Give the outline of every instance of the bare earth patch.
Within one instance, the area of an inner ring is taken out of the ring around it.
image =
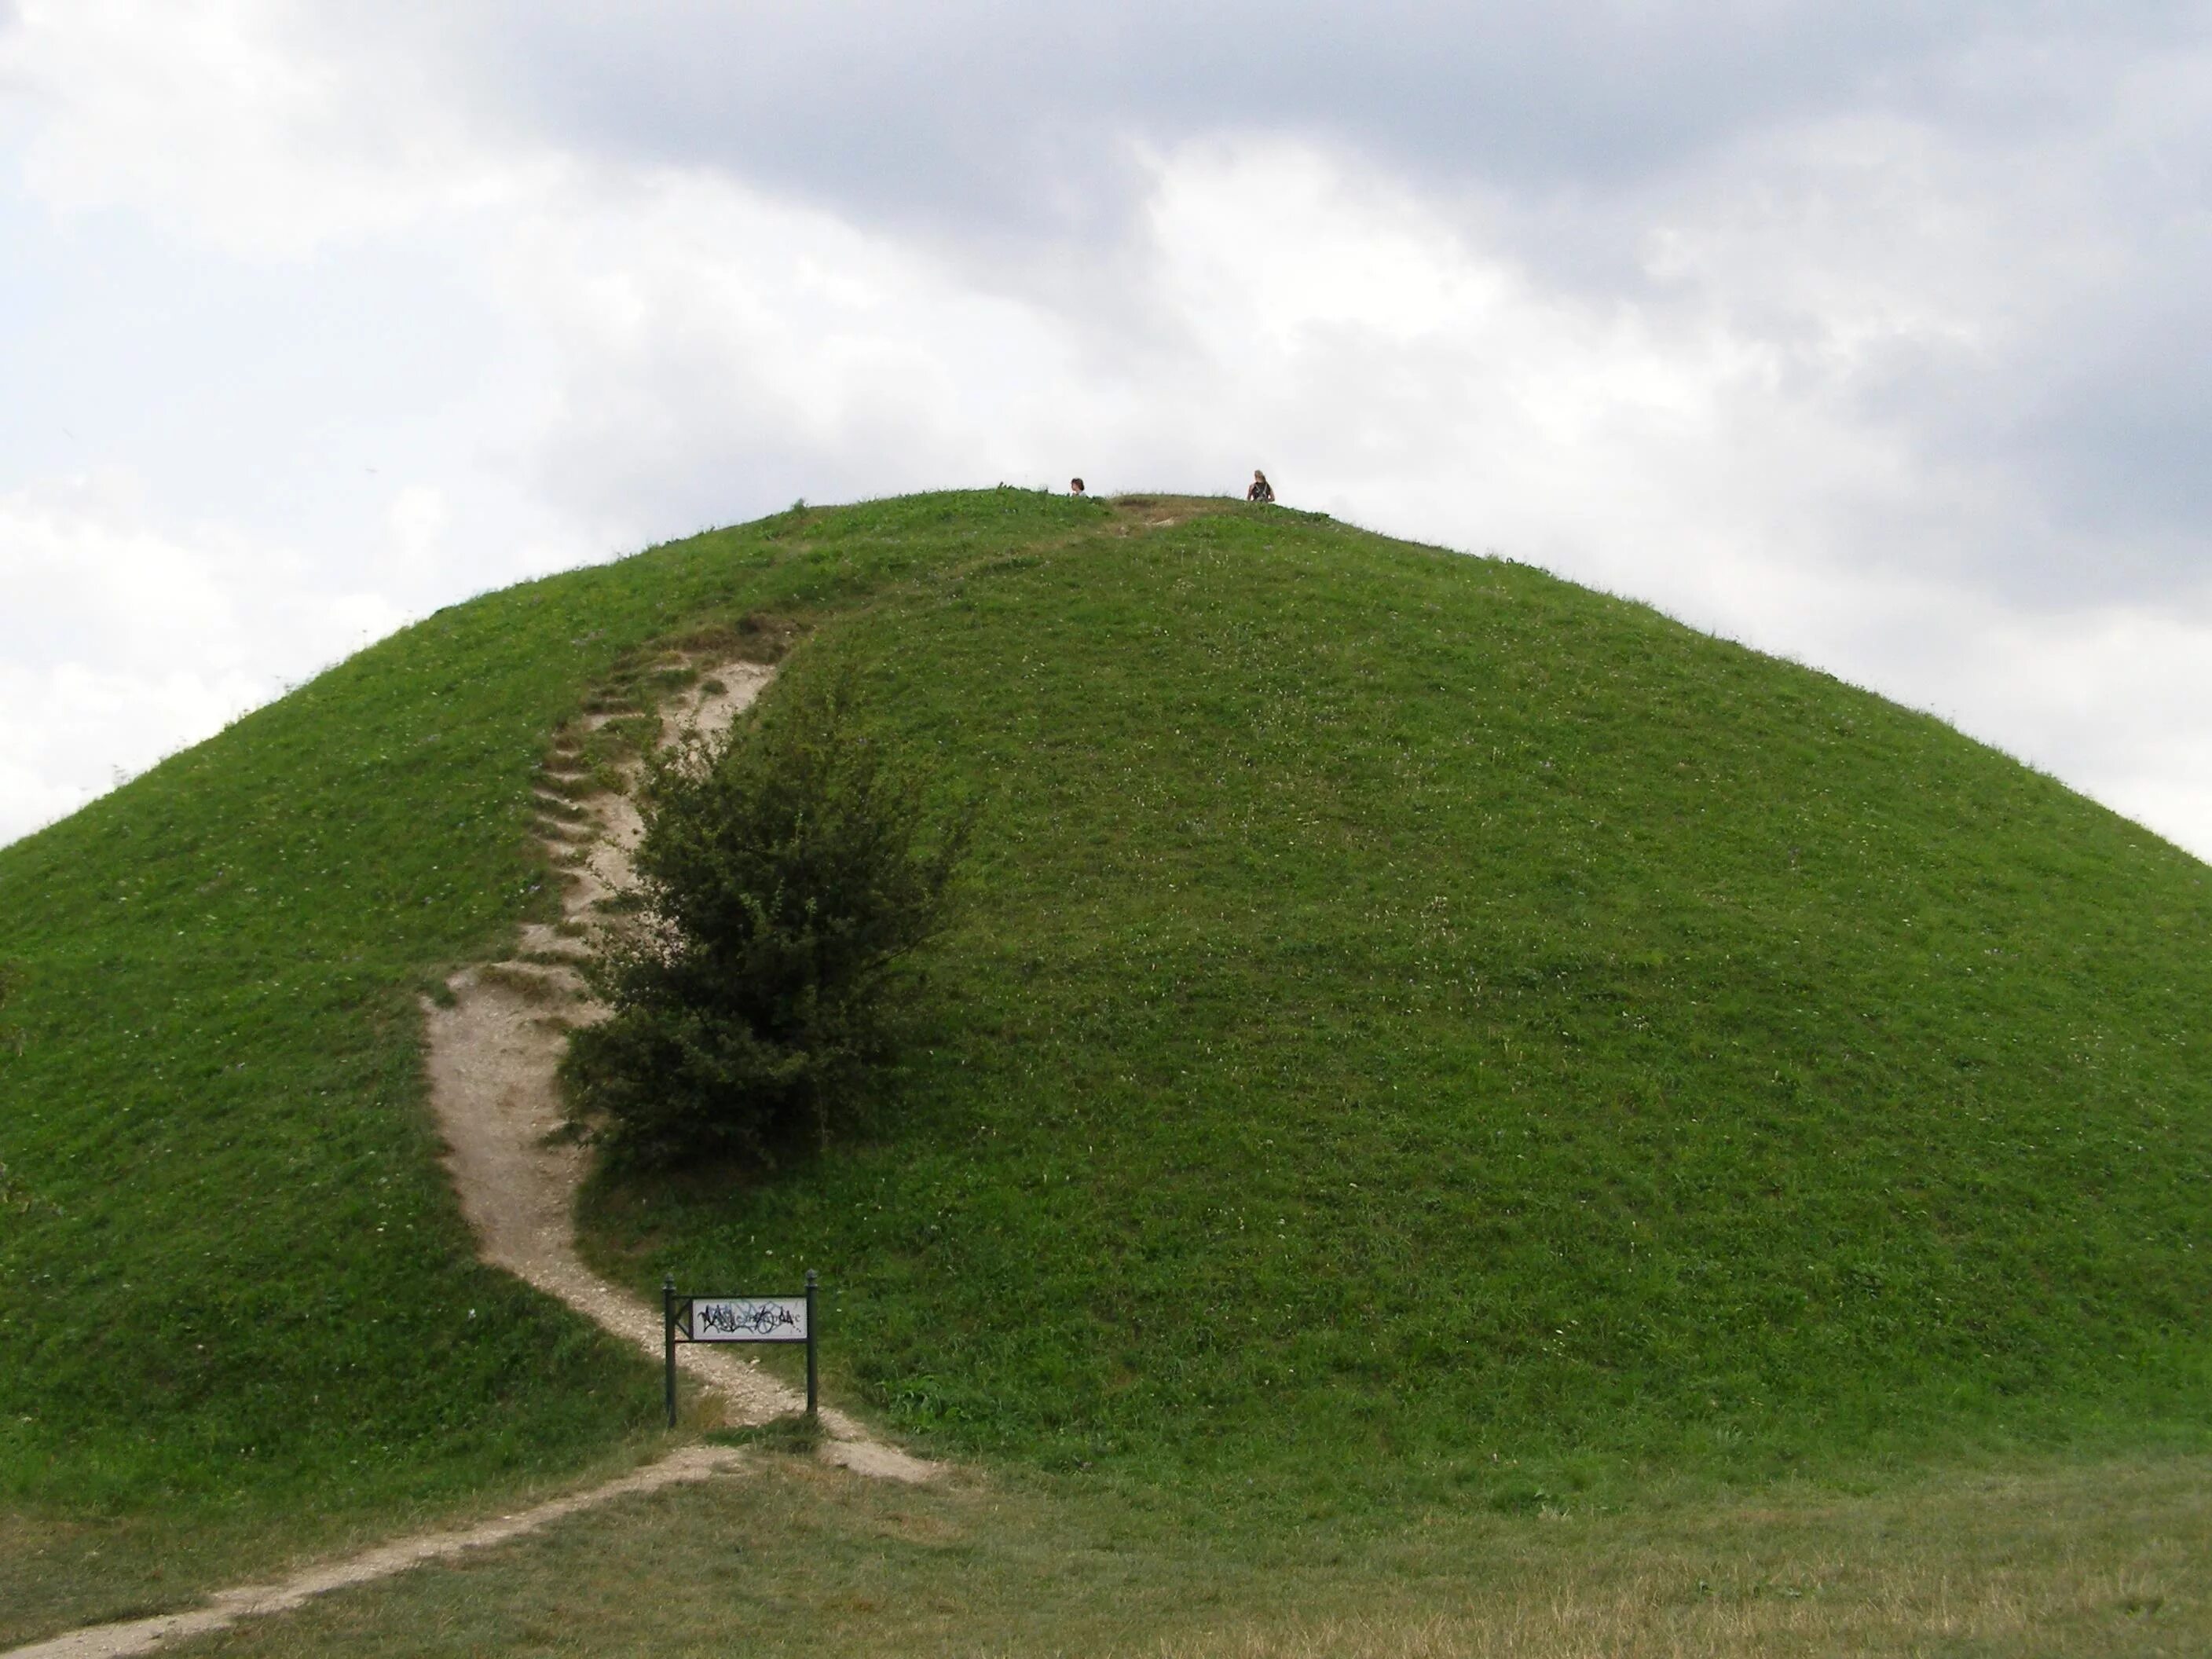
[[[525,929],[523,960],[465,970],[449,982],[453,1006],[425,1005],[432,1103],[448,1145],[448,1167],[485,1259],[534,1285],[659,1359],[663,1339],[660,1311],[591,1273],[575,1250],[571,1216],[586,1155],[553,1139],[563,1119],[555,1078],[568,1029],[599,1014],[574,969],[546,959],[582,954],[576,934],[539,925]],[[583,851],[563,902],[568,922],[586,931],[597,924],[601,904],[631,882],[631,859],[643,827],[628,795],[605,791],[583,799],[567,847]],[[720,1397],[725,1422],[750,1425],[803,1408],[804,1399],[734,1352],[708,1344],[679,1346],[678,1365]],[[717,734],[756,697],[774,671],[739,662],[714,668],[664,713],[663,739]],[[873,1440],[844,1413],[824,1410],[825,1459],[861,1473],[909,1481],[929,1479],[935,1467]]]

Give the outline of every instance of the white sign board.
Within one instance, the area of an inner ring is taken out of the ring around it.
[[[690,1340],[702,1342],[800,1341],[807,1338],[807,1304],[805,1297],[737,1298],[690,1298]]]

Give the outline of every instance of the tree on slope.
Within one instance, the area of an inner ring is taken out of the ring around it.
[[[908,959],[946,924],[950,880],[966,842],[970,816],[933,813],[924,775],[861,717],[849,672],[781,682],[755,714],[717,738],[651,755],[640,793],[645,833],[637,854],[634,911],[604,939],[586,975],[612,1013],[573,1035],[563,1069],[573,1106],[622,1161],[660,1165],[693,1156],[746,1155],[766,1162],[805,1140],[821,1148],[860,1103],[886,1060],[916,982]]]

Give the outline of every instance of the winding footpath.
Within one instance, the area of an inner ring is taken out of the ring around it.
[[[659,1310],[589,1272],[574,1247],[572,1208],[586,1164],[582,1150],[551,1139],[562,1120],[555,1073],[570,1028],[598,1014],[576,970],[604,902],[629,884],[641,821],[625,793],[578,793],[587,783],[579,750],[556,750],[540,801],[549,846],[567,873],[563,927],[526,924],[516,960],[465,969],[449,981],[450,1006],[424,1001],[430,1098],[447,1146],[447,1164],[485,1261],[511,1272],[659,1360],[663,1337]],[[748,1455],[737,1449],[690,1445],[616,1479],[473,1527],[411,1535],[273,1582],[220,1590],[201,1608],[77,1630],[7,1651],[0,1659],[125,1659],[251,1618],[295,1608],[313,1597],[511,1540],[619,1498],[709,1478],[743,1467]],[[679,1346],[679,1366],[710,1394],[725,1424],[752,1424],[804,1408],[803,1397],[720,1344]],[[774,671],[738,662],[709,668],[663,712],[663,740],[717,734],[759,694]],[[874,1439],[845,1413],[824,1408],[823,1459],[864,1475],[913,1483],[931,1480],[940,1468]]]
[[[597,1014],[574,969],[602,904],[632,882],[631,857],[643,828],[629,795],[608,791],[579,799],[561,792],[588,782],[580,751],[556,750],[541,801],[556,856],[571,875],[563,902],[568,927],[526,926],[519,959],[465,970],[451,980],[452,1006],[425,1003],[431,1099],[448,1147],[447,1164],[484,1256],[660,1359],[661,1311],[592,1274],[575,1251],[572,1224],[574,1196],[587,1162],[582,1149],[553,1140],[564,1119],[555,1076],[569,1028]],[[803,1408],[805,1400],[727,1346],[687,1344],[678,1348],[678,1367],[719,1397],[725,1422],[753,1424]],[[759,694],[773,671],[738,662],[714,667],[663,711],[663,741],[716,735]],[[826,1458],[860,1473],[909,1481],[928,1479],[935,1468],[873,1440],[845,1414],[825,1409]],[[560,813],[581,806],[585,816],[565,823]]]

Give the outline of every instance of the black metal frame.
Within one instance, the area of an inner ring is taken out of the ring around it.
[[[663,1289],[665,1378],[665,1402],[668,1428],[674,1429],[677,1419],[676,1346],[679,1341],[689,1343],[699,1340],[692,1333],[690,1319],[692,1304],[697,1300],[764,1300],[768,1297],[733,1294],[723,1297],[702,1297],[697,1293],[679,1296],[672,1274],[665,1275]],[[817,1415],[817,1272],[809,1268],[805,1275],[806,1331],[804,1337],[761,1337],[753,1340],[772,1343],[805,1342],[806,1352],[806,1414],[811,1419]]]

